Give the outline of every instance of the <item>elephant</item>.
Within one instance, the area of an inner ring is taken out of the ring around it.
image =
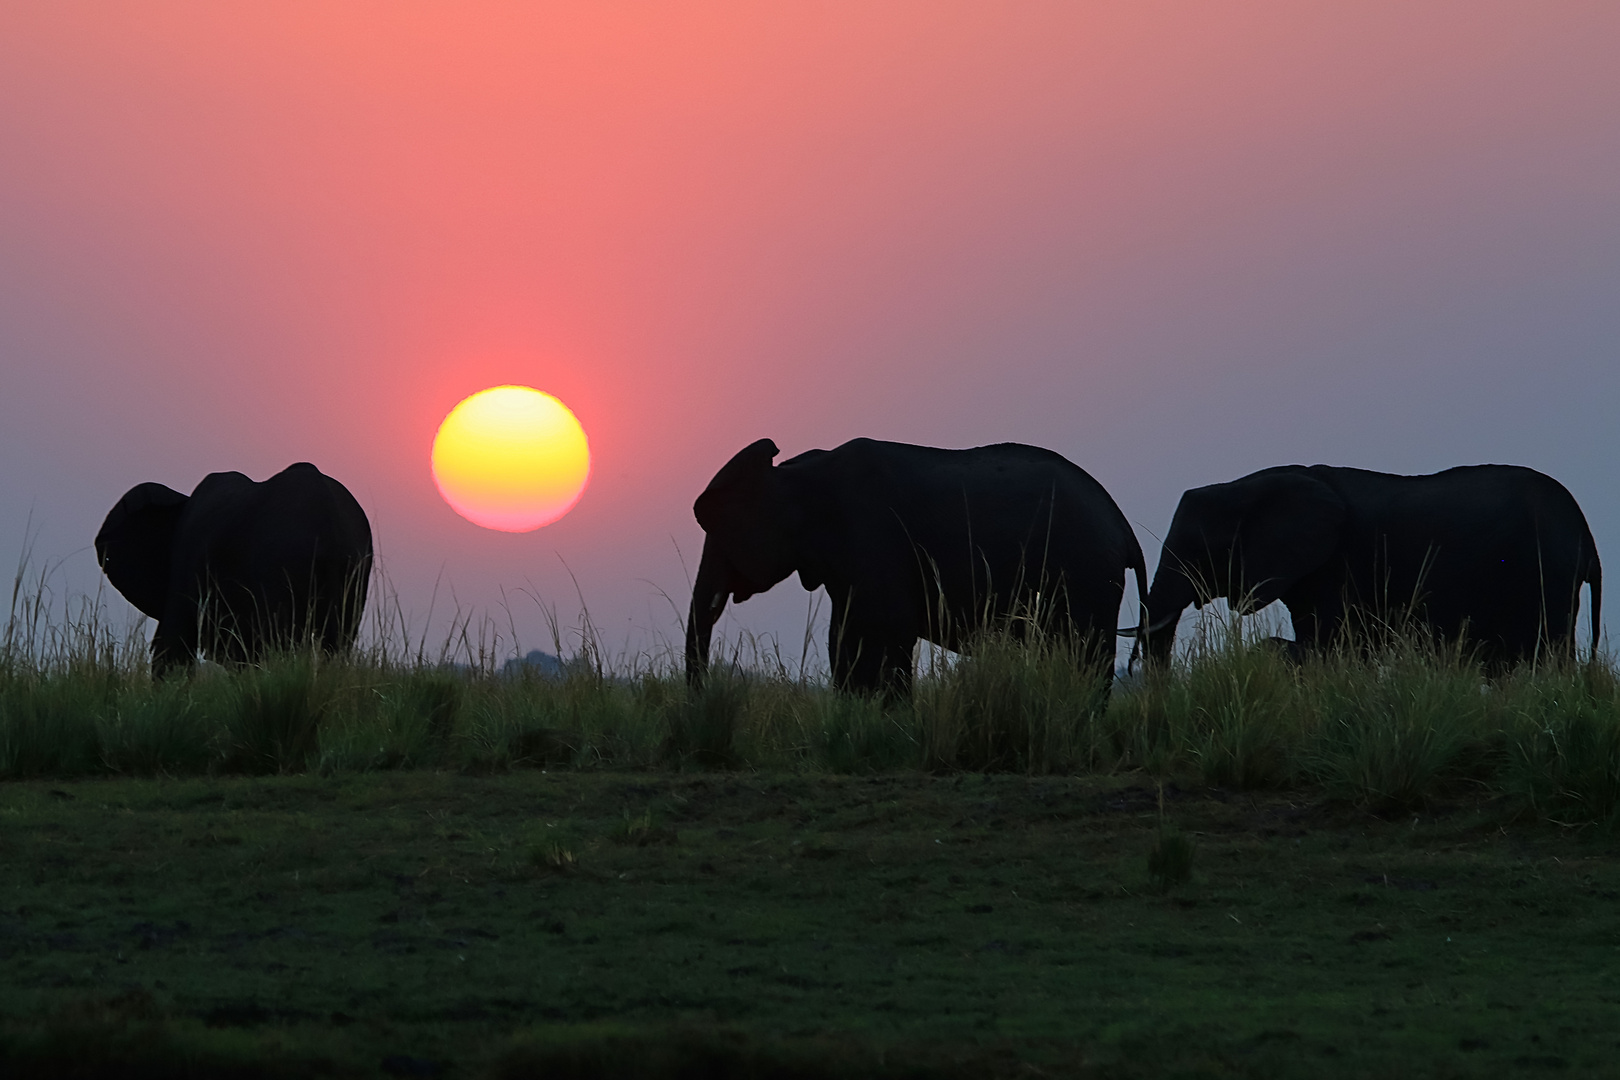
[[[1416,629],[1438,640],[1464,644],[1488,670],[1504,671],[1515,662],[1573,655],[1580,585],[1591,584],[1592,651],[1597,654],[1601,600],[1601,565],[1587,521],[1573,496],[1557,481],[1528,467],[1486,464],[1411,476],[1324,465],[1271,467],[1236,480],[1187,490],[1176,509],[1146,603],[1145,650],[1151,662],[1169,658],[1178,619],[1186,606],[1222,596],[1242,615],[1279,600],[1287,607],[1296,633],[1289,651],[1303,656],[1354,637],[1366,644],[1384,629]]]
[[[321,473],[313,464],[300,461],[260,483],[236,471],[209,473],[188,497],[160,483],[142,483],[129,490],[110,511],[95,539],[96,558],[111,583],[133,606],[158,622],[150,650],[154,677],[192,666],[200,649],[217,662],[240,664],[262,658],[269,651],[313,640],[329,652],[352,648],[366,597],[373,554],[371,529],[363,508],[340,482]]]
[[[1020,627],[1013,617],[1037,608],[1057,627],[1083,641],[1084,659],[1106,687],[1113,674],[1113,639],[1128,569],[1135,572],[1139,591],[1145,584],[1144,556],[1131,528],[1109,493],[1085,471],[1052,451],[1011,442],[969,449],[944,449],[859,438],[829,450],[811,450],[773,466],[779,450],[771,439],[760,439],[733,456],[693,504],[705,536],[686,628],[685,655],[688,683],[700,685],[707,669],[712,629],[729,597],[740,602],[797,572],[805,590],[825,586],[832,602],[828,649],[833,684],[842,689],[904,697],[911,689],[913,648],[920,637],[958,652],[970,646],[972,633],[988,624]]]

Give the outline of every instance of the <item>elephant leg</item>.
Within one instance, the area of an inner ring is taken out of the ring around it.
[[[151,644],[151,671],[154,678],[160,679],[176,671],[186,672],[194,665],[197,649],[197,622],[194,614],[188,619],[183,611],[167,613],[159,620]]]
[[[893,700],[902,700],[910,697],[913,683],[913,657],[916,641],[914,637],[903,642],[897,639],[889,643],[885,647],[880,674],[881,689],[886,698]]]
[[[1344,621],[1341,613],[1325,610],[1319,605],[1284,600],[1293,628],[1296,651],[1292,655],[1302,658],[1305,654],[1331,648],[1335,645]]]
[[[1093,631],[1082,643],[1082,653],[1086,670],[1094,676],[1100,697],[1105,701],[1111,691],[1116,661],[1115,642],[1104,636],[1103,631]]]
[[[1070,644],[1079,670],[1090,682],[1093,688],[1093,708],[1105,708],[1112,690],[1117,652],[1111,626],[1086,629],[1077,626],[1073,629]]]
[[[1319,621],[1314,613],[1302,607],[1290,607],[1290,620],[1292,624],[1294,641],[1301,649],[1313,649],[1321,646]]]
[[[839,655],[833,671],[834,685],[843,690],[860,693],[880,693],[887,698],[905,698],[911,693],[912,683],[911,647],[896,640],[888,641],[868,637],[854,644],[853,648]]]
[[[1274,635],[1260,643],[1273,651],[1291,666],[1297,667],[1303,664],[1306,653],[1305,647],[1297,640],[1290,640]]]
[[[315,599],[313,610],[318,619],[319,635],[323,649],[330,654],[342,654],[352,649],[359,634],[367,591],[370,566],[368,561],[361,563],[345,562],[330,568],[322,575],[321,591]]]
[[[323,604],[318,616],[317,627],[317,636],[323,652],[334,655],[346,652],[352,644],[354,636],[350,631],[345,611],[337,605],[347,602],[341,599],[335,604]]]
[[[227,603],[224,595],[210,598],[203,622],[203,641],[205,654],[210,661],[227,667],[238,667],[258,658],[255,646],[260,625],[257,607],[249,597],[234,604]]]
[[[888,697],[909,696],[912,680],[912,652],[916,639],[894,630],[885,630],[848,620],[835,620],[829,634],[828,648],[834,686],[841,690],[859,693],[881,693]]]

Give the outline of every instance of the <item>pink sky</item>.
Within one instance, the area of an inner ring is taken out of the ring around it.
[[[1056,448],[1103,480],[1140,530],[1151,565],[1180,491],[1277,463],[1321,461],[1413,473],[1487,460],[1531,464],[1563,480],[1583,503],[1605,554],[1619,531],[1620,391],[1620,10],[1606,3],[947,3],[77,4],[54,2],[0,7],[0,543],[20,552],[31,513],[35,559],[63,560],[63,589],[94,588],[90,538],[119,493],[145,479],[188,490],[208,471],[237,468],[259,478],[304,458],[347,483],[367,508],[405,607],[423,615],[436,579],[471,608],[531,586],[571,622],[577,583],[614,646],[674,637],[677,605],[701,543],[690,502],[729,454],[764,435],[789,454],[863,435],[955,447],[1013,439]],[[521,536],[478,530],[443,505],[427,468],[435,424],[465,394],[508,381],[536,386],[569,403],[591,434],[592,488],[561,523]],[[736,610],[739,626],[786,634],[796,655],[806,597],[792,581]],[[524,645],[545,645],[533,607],[519,608]]]

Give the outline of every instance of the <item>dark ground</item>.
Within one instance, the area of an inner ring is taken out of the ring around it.
[[[400,771],[335,777],[0,784],[0,1073],[22,1076],[871,1076],[1615,1076],[1620,1056],[1620,864],[1611,835],[1516,820],[1505,803],[1451,805],[1391,821],[1309,796],[1168,790],[1164,823],[1193,843],[1192,880],[1165,889],[1148,871],[1162,829],[1156,789],[1143,779],[530,772],[485,777]]]

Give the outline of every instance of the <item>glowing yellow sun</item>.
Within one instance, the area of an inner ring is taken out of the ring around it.
[[[489,529],[525,533],[558,520],[574,506],[587,486],[591,458],[584,430],[572,412],[557,398],[529,387],[508,385],[484,390],[461,401],[443,420],[432,447],[432,470],[437,486],[448,504],[466,519]]]

